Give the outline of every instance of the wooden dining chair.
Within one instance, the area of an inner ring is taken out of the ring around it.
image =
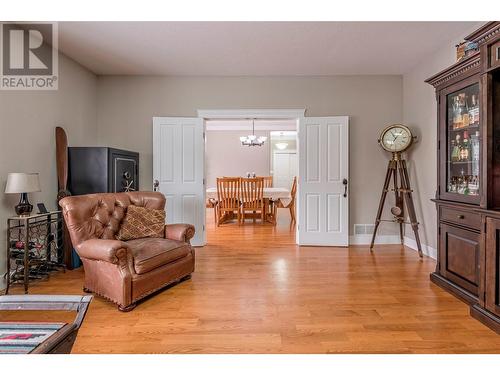
[[[240,182],[240,178],[217,178],[217,199],[218,203],[216,208],[217,212],[216,222],[218,227],[227,215],[233,215],[236,210],[238,223],[239,225],[241,222],[241,211],[240,190],[241,186]]]
[[[244,223],[245,217],[245,213],[248,211],[252,211],[254,215],[253,216],[253,221],[255,224],[257,212],[260,212],[261,219],[263,225],[265,221],[264,196],[263,198],[264,178],[260,177],[255,178],[241,178],[241,205],[242,223]]]
[[[277,222],[277,209],[280,208],[286,208],[290,209],[291,223],[295,223],[296,221],[296,216],[295,207],[297,187],[297,177],[294,177],[291,189],[291,202],[286,205],[284,205],[280,198],[277,201],[273,202],[273,221],[275,226]]]
[[[265,176],[263,177],[264,181],[264,188],[268,188],[273,187],[273,176]]]
[[[262,176],[264,180],[264,188],[272,188],[273,186],[273,176]],[[273,212],[272,207],[272,203],[274,203],[270,200],[268,200],[264,202],[269,204],[268,205],[266,208],[266,211],[270,213],[272,213]]]
[[[213,208],[214,212],[214,223],[217,224],[217,208],[218,202],[216,199],[212,198],[208,198],[206,202],[206,208]]]

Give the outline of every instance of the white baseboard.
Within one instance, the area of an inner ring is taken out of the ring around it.
[[[361,235],[353,235],[349,237],[349,245],[370,245],[372,234],[363,234]],[[377,235],[376,237],[375,244],[400,244],[400,239],[399,235]],[[421,244],[423,254],[434,259],[438,258],[437,257],[437,249],[427,245]],[[410,237],[404,236],[404,245],[411,249],[416,251],[417,249],[416,241]]]
[[[430,246],[423,244],[421,244],[421,246],[423,254],[431,258],[436,259],[437,259],[437,249],[434,248]],[[404,245],[412,249],[413,250],[417,251],[417,246],[416,241],[412,238],[405,236],[404,239]]]
[[[372,234],[359,234],[357,235],[353,235],[349,237],[349,245],[369,245],[371,242]],[[400,244],[400,240],[399,235],[377,235],[375,240],[375,244]]]

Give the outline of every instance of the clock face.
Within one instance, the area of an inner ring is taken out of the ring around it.
[[[403,125],[392,125],[383,130],[379,141],[381,145],[386,151],[393,152],[401,152],[407,149],[411,145],[413,138],[411,132],[409,128]]]

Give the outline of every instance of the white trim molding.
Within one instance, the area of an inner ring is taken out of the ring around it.
[[[234,120],[227,119],[225,120],[206,120],[206,125],[205,127],[207,131],[231,131],[235,130],[242,131],[252,131],[252,120],[240,120],[242,119]],[[256,131],[297,131],[297,120],[281,119],[276,119],[272,120],[257,120],[253,123]]]
[[[197,111],[198,117],[206,119],[244,119],[248,118],[255,119],[296,119],[304,117],[306,108],[302,109],[246,109],[220,110],[204,110],[200,109]]]
[[[421,246],[423,254],[431,258],[436,259],[437,259],[437,249],[434,248],[430,246],[423,244],[421,244]],[[412,238],[405,236],[404,239],[404,245],[413,250],[417,251],[417,246],[416,241]]]
[[[349,245],[369,245],[371,241],[372,234],[361,234],[359,235],[351,235],[349,238]],[[401,244],[400,240],[399,235],[378,235],[376,237],[375,244]],[[433,259],[437,259],[437,249],[427,245],[421,244],[422,251],[424,255],[429,257]],[[405,236],[404,239],[404,246],[408,247],[409,249],[417,251],[417,246],[416,241],[412,238]]]

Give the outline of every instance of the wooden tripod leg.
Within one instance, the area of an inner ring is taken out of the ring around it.
[[[423,256],[418,230],[418,224],[417,220],[413,201],[412,196],[412,192],[410,187],[409,178],[408,174],[405,160],[399,160],[399,168],[401,179],[401,184],[403,191],[403,195],[405,199],[406,204],[411,225],[414,233],[418,251],[420,257],[424,257]]]
[[[388,166],[384,184],[379,205],[375,222],[375,225],[370,246],[370,251],[372,251],[377,231],[379,226],[382,213],[391,178],[394,169],[393,160],[390,160]]]
[[[402,245],[404,242],[403,230],[404,220],[404,213],[402,201],[402,193],[400,192],[400,188],[398,185],[398,172],[397,168],[394,168],[393,171],[394,183],[395,201],[395,205],[401,209],[401,213],[400,214],[397,218],[399,222],[399,225],[400,239]]]
[[[401,221],[399,224],[400,237],[401,245],[404,245],[404,234],[403,227],[404,223]]]

